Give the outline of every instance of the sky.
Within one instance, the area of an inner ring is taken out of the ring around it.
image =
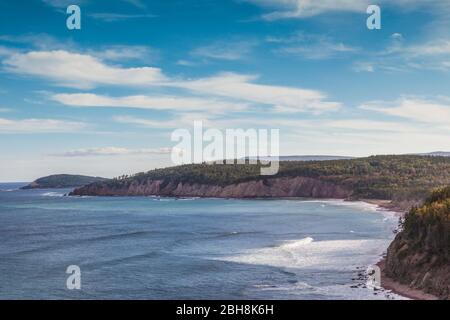
[[[194,121],[202,121],[207,128],[280,129],[280,155],[329,155],[366,156],[378,154],[396,154],[450,150],[450,2],[445,0],[378,0],[376,4],[368,0],[151,0],[19,0],[0,2],[0,181],[30,181],[49,174],[68,173],[112,177],[171,165],[170,150],[177,144],[171,140],[172,131],[182,128],[192,129]],[[81,30],[69,30],[66,25],[67,5],[77,4],[81,10]],[[381,30],[368,30],[366,9],[372,3],[381,7]]]

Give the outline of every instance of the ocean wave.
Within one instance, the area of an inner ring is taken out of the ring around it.
[[[42,193],[41,196],[50,197],[62,197],[66,194],[65,193],[51,192],[45,192],[47,193]]]
[[[307,237],[300,240],[296,240],[288,241],[281,245],[280,246],[281,249],[295,249],[309,244],[313,242],[315,240],[311,237]]]
[[[276,246],[249,250],[236,255],[220,258],[221,260],[239,263],[258,265],[263,265],[288,269],[295,272],[295,269],[312,268],[331,270],[351,270],[357,266],[362,265],[368,265],[375,262],[383,253],[383,248],[388,246],[390,240],[338,240],[316,241],[311,237],[307,237],[302,239],[296,240],[286,241]]]
[[[398,219],[398,213],[371,203],[360,201],[350,201],[338,199],[326,199],[322,200],[318,199],[312,199],[310,200],[302,200],[303,202],[316,203],[320,203],[322,207],[331,206],[342,206],[349,207],[353,209],[357,209],[363,212],[378,213],[383,215],[383,222],[396,222]]]
[[[335,199],[335,200],[331,199],[329,200],[305,200],[308,202],[316,202],[320,203],[325,206],[329,205],[334,206],[342,206],[354,208],[361,209],[365,211],[369,211],[371,212],[378,211],[381,209],[378,205],[365,202],[361,201],[351,201]]]

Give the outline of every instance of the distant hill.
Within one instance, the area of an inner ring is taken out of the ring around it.
[[[418,154],[416,155],[427,156],[437,156],[446,157],[450,157],[450,152],[439,151],[435,151],[437,152],[423,153]]]
[[[104,182],[109,179],[98,177],[94,177],[79,175],[75,175],[61,174],[59,175],[53,175],[45,177],[40,178],[36,180],[28,185],[21,188],[22,189],[40,189],[61,188],[65,188],[80,187],[89,184],[97,182]]]
[[[274,160],[285,161],[319,161],[338,160],[353,159],[356,157],[344,156],[340,156],[318,155],[294,155],[292,156],[281,156],[277,158],[271,157],[261,157],[259,158],[263,161],[270,161]],[[256,159],[254,158],[249,158],[252,159]]]
[[[86,195],[113,196],[117,195],[136,196],[156,195],[163,196],[185,196],[235,198],[303,197],[353,199],[373,199],[394,200],[397,205],[408,207],[425,198],[433,188],[450,185],[450,157],[427,157],[415,155],[379,156],[341,160],[313,161],[281,161],[278,174],[271,176],[260,176],[260,165],[240,164],[194,164],[154,170],[104,182],[94,183],[75,190],[71,195]]]

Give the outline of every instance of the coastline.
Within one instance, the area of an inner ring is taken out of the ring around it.
[[[398,282],[391,278],[386,275],[385,270],[385,257],[376,264],[380,269],[381,273],[381,287],[384,289],[413,300],[439,300],[438,297],[420,290],[414,289],[404,284]]]
[[[387,276],[385,269],[386,262],[385,257],[381,257],[381,259],[375,264],[380,268],[381,274],[381,287],[386,290],[390,291],[401,296],[414,300],[439,300],[438,297],[420,290],[412,288],[410,286],[401,283]],[[363,202],[375,205],[380,209],[386,212],[392,213],[397,217],[401,218],[405,215],[407,210],[401,206],[397,206],[388,200],[369,200],[360,200]]]

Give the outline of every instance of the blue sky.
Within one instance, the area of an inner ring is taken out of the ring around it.
[[[0,181],[27,181],[44,175],[58,173],[78,173],[110,177],[170,165],[168,150],[176,144],[169,139],[172,131],[178,128],[192,128],[193,120],[202,120],[209,128],[280,128],[281,155],[309,154],[350,155],[354,156],[450,150],[450,5],[448,1],[408,0],[371,2],[364,0],[201,0],[165,1],[119,0],[109,1],[21,0],[0,2]],[[66,9],[69,4],[78,4],[81,8],[82,30],[66,29]],[[368,30],[366,9],[369,4],[379,4],[382,11],[382,30]]]

